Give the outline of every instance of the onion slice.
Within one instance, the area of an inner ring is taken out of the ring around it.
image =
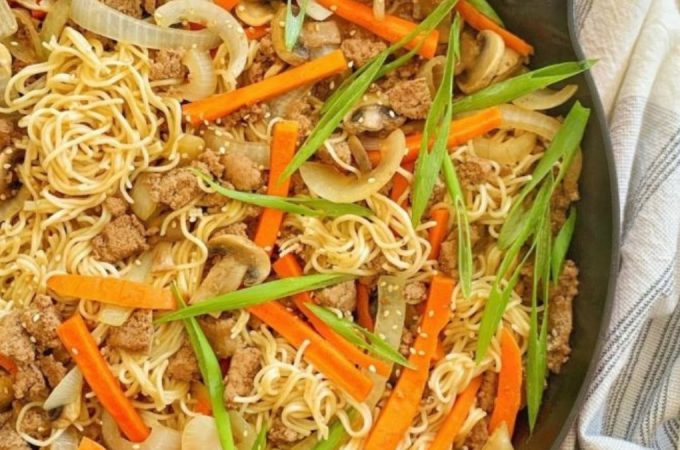
[[[381,162],[375,169],[358,177],[351,175],[346,175],[339,172],[331,166],[315,162],[309,162],[300,167],[299,172],[309,189],[317,195],[328,200],[340,203],[352,203],[366,199],[378,191],[389,182],[399,166],[402,159],[406,152],[405,136],[401,130],[397,129],[381,142],[380,148],[381,154]]]
[[[96,0],[72,0],[71,19],[80,26],[99,35],[121,42],[125,42],[147,48],[162,49],[187,49],[194,48],[207,50],[217,47],[220,43],[220,38],[208,30],[193,31],[167,28],[163,28],[148,22],[136,19],[118,11]]]
[[[174,0],[165,4],[156,10],[154,17],[159,25],[167,27],[185,20],[202,24],[210,31],[218,35],[226,43],[229,54],[229,65],[227,69],[233,78],[237,78],[243,71],[246,65],[248,54],[248,41],[241,25],[228,11],[209,1]]]
[[[43,409],[48,411],[72,403],[78,396],[81,393],[83,385],[83,377],[80,371],[77,367],[70,370],[52,391],[43,404]]]
[[[189,71],[188,79],[190,81],[179,88],[179,94],[185,99],[189,101],[194,101],[202,99],[214,94],[217,87],[217,77],[210,54],[206,51],[195,50],[193,49],[186,52],[182,60],[183,64],[188,67]]]
[[[557,119],[535,111],[532,111],[512,105],[500,105],[502,120],[501,128],[506,129],[518,129],[534,133],[547,140],[551,141],[559,129],[561,124]]]
[[[7,0],[0,0],[0,39],[3,39],[15,33],[18,29],[18,25],[16,19],[9,6]]]
[[[530,110],[538,110],[538,111],[551,109],[559,106],[567,102],[578,90],[578,85],[567,85],[558,91],[553,90],[549,88],[541,89],[518,98],[512,101],[514,105]]]
[[[12,75],[12,56],[6,46],[0,43],[0,105],[4,104],[4,94],[6,87],[10,80]]]
[[[209,127],[205,131],[203,137],[205,141],[205,148],[221,154],[226,154],[233,153],[243,155],[250,159],[256,164],[264,168],[269,168],[270,154],[269,144],[265,142],[246,142],[233,139],[227,136],[217,128]]]
[[[510,439],[506,424],[502,423],[492,434],[487,441],[482,450],[514,450],[513,446]]]
[[[317,21],[324,21],[334,13],[332,11],[322,6],[314,0],[308,0],[307,4],[306,13],[308,16]]]
[[[103,438],[107,446],[111,450],[181,450],[181,437],[179,432],[173,429],[157,424],[151,425],[151,432],[148,438],[142,443],[133,443],[121,437],[117,424],[105,410],[102,414],[102,432]]]
[[[31,193],[27,188],[22,186],[14,197],[6,201],[0,202],[0,223],[11,218],[22,210],[24,207],[25,202],[31,199]]]
[[[214,417],[199,415],[192,418],[185,426],[182,433],[181,442],[181,450],[194,450],[219,449],[220,445],[218,433]],[[256,438],[256,434],[254,429],[241,415],[234,411],[229,411],[229,416],[234,436],[235,445],[238,450],[251,450]]]
[[[526,133],[519,136],[510,138],[504,142],[494,142],[494,140],[481,137],[476,138],[473,140],[475,152],[478,156],[495,161],[502,164],[514,164],[518,162],[528,155],[532,153],[536,145],[536,135],[532,133]]]

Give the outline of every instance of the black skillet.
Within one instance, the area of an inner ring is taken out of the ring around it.
[[[525,412],[516,429],[514,443],[518,450],[539,450],[558,449],[580,410],[599,352],[609,318],[618,265],[619,219],[619,205],[612,151],[602,107],[591,76],[587,74],[567,81],[579,85],[578,100],[593,111],[582,146],[584,161],[580,185],[582,200],[577,204],[578,218],[574,239],[569,255],[580,266],[580,293],[574,302],[574,329],[571,341],[573,352],[570,359],[559,376],[551,376],[534,434],[529,433]],[[503,19],[507,27],[532,44],[536,51],[531,63],[536,68],[549,64],[583,58],[582,50],[574,38],[575,14],[572,0],[489,0],[492,5]],[[566,114],[565,108],[559,113]]]

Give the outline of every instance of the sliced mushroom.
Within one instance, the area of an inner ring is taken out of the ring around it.
[[[364,132],[377,132],[382,131],[389,132],[399,127],[405,122],[405,118],[398,116],[394,110],[390,107],[388,102],[384,96],[380,95],[366,95],[364,99],[355,106],[344,118],[344,130],[350,134],[358,134]]]
[[[472,67],[478,57],[481,50],[481,45],[474,33],[469,28],[465,28],[461,33],[460,38],[460,61],[456,64],[455,73],[457,76],[467,69]]]
[[[223,235],[212,239],[208,243],[210,254],[222,257],[210,270],[191,299],[191,303],[196,303],[212,297],[237,290],[241,285],[249,286],[261,283],[269,275],[271,268],[269,256],[266,251],[245,237],[234,235]]]
[[[285,30],[284,30],[286,14],[286,8],[283,4],[278,10],[272,20],[271,34],[272,42],[275,51],[279,58],[291,65],[297,66],[304,63],[310,59],[310,54],[309,49],[304,46],[299,39],[294,49],[287,49],[285,43]]]
[[[477,39],[480,43],[480,51],[472,66],[467,68],[463,74],[458,78],[457,85],[464,93],[469,94],[473,93],[488,86],[493,80],[497,73],[504,55],[505,47],[504,40],[496,33],[485,29],[478,34]]]
[[[274,16],[275,11],[269,2],[258,1],[254,0],[242,0],[236,8],[235,13],[239,19],[248,25],[256,27],[265,25],[271,21]]]
[[[304,24],[300,39],[304,46],[310,49],[320,48],[327,46],[339,46],[342,41],[341,33],[337,23],[332,20],[321,22],[307,22]]]
[[[510,48],[506,47],[493,80],[493,82],[502,81],[515,75],[515,74],[522,66],[524,62],[524,58],[518,53]]]

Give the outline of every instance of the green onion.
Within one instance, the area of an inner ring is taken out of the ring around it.
[[[267,427],[266,423],[263,423],[261,428],[253,445],[251,450],[266,450],[267,442],[266,438],[267,436]]]
[[[456,15],[454,22],[450,29],[449,44],[447,51],[445,67],[441,82],[438,88],[427,116],[424,126],[419,155],[416,164],[412,184],[412,196],[411,217],[414,227],[419,224],[435,184],[444,159],[448,158],[447,149],[447,141],[452,115],[452,104],[454,69],[455,63],[459,58],[459,38],[461,22],[460,16]],[[434,135],[434,141],[430,151],[428,148],[432,135]]]
[[[213,413],[222,450],[235,450],[235,448],[229,415],[226,410],[223,398],[224,390],[223,378],[218,360],[204,333],[196,319],[190,317],[183,320],[188,337],[196,356],[201,374],[209,394]],[[184,308],[185,304],[176,284],[173,284],[171,290],[176,299],[178,305]]]
[[[304,143],[280,176],[279,181],[291,176],[304,162],[308,160],[335,130],[345,116],[381,73],[384,64],[389,56],[406,45],[419,35],[431,32],[444,18],[455,5],[458,0],[443,0],[434,11],[409,33],[375,57],[368,63],[357,71],[330,96],[322,108],[322,116]],[[399,59],[402,65],[409,59]],[[416,53],[409,52],[410,58]]]
[[[578,62],[569,62],[552,65],[533,71],[493,84],[488,87],[470,95],[460,98],[453,103],[453,114],[479,110],[505,103],[525,95],[576,75],[590,69],[595,63],[594,59]]]
[[[527,357],[526,390],[528,414],[530,429],[534,428],[540,407],[544,388],[546,369],[548,308],[549,304],[549,290],[551,263],[551,237],[550,202],[545,205],[542,219],[534,238],[534,243],[536,251],[535,255],[531,303],[530,324]],[[542,283],[543,290],[542,295],[544,308],[540,331],[538,321],[538,301],[539,283]],[[548,179],[545,184],[553,184],[553,180]]]
[[[478,11],[502,27],[506,27],[505,26],[502,20],[489,3],[485,0],[468,0],[468,3],[475,7]]]
[[[294,15],[291,0],[287,0],[287,5],[284,29],[284,40],[285,46],[288,50],[292,50],[295,46],[301,33],[306,12],[308,0],[303,0],[299,2],[300,10],[297,16]]]
[[[304,197],[283,197],[251,193],[243,192],[227,188],[216,182],[208,175],[197,169],[190,169],[211,187],[216,192],[228,198],[242,202],[279,210],[290,213],[306,216],[318,216],[337,217],[348,214],[366,217],[373,215],[370,209],[358,205],[346,203],[335,203],[324,199]]]
[[[274,300],[290,296],[298,293],[322,288],[355,279],[354,275],[338,273],[330,273],[326,274],[317,274],[281,279],[253,286],[224,294],[195,304],[171,313],[166,314],[156,319],[155,323],[162,323],[184,319],[210,313],[237,310],[265,303]]]
[[[589,109],[583,107],[580,103],[576,101],[551,143],[534,170],[530,182],[526,184],[520,192],[499,235],[498,244],[501,249],[506,249],[515,241],[520,230],[517,225],[522,213],[521,206],[525,199],[540,182],[550,173],[557,162],[562,160],[562,165],[556,184],[560,182],[575,154],[583,137],[590,113]]]
[[[317,443],[311,450],[336,450],[349,441],[350,436],[346,431],[343,424],[340,420],[336,420],[329,428],[329,432],[327,438]],[[359,417],[357,412],[354,410],[350,410],[348,416],[351,424]]]
[[[571,208],[568,218],[558,233],[553,244],[551,265],[552,273],[552,280],[556,282],[561,274],[565,258],[573,236],[577,215],[576,210]]]
[[[386,360],[404,366],[408,366],[408,361],[403,355],[386,343],[383,339],[351,321],[343,318],[339,318],[335,313],[325,308],[312,303],[307,303],[306,306],[320,319],[334,331],[356,346],[366,350]]]

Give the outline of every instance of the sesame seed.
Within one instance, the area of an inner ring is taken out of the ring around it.
[[[377,371],[376,367],[372,364],[368,366],[370,367],[368,368],[370,372],[374,373],[378,372]]]
[[[71,352],[74,355],[78,355],[78,353],[79,353],[77,348],[73,348],[72,347]]]

